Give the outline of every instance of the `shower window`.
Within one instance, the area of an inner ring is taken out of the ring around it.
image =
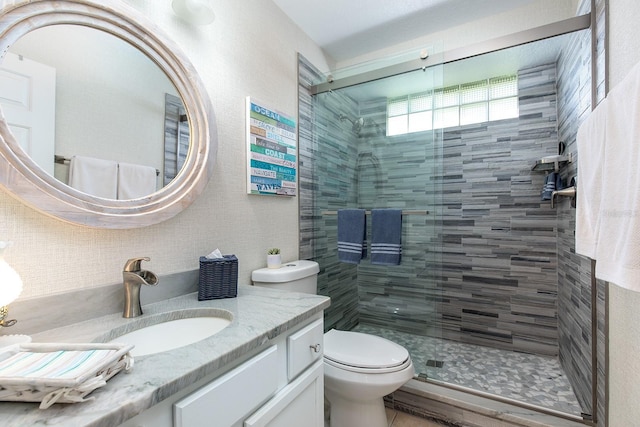
[[[390,136],[452,127],[518,117],[517,76],[513,75],[487,79],[438,89],[389,99],[387,103],[387,135]]]

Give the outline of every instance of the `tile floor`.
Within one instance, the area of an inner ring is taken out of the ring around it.
[[[381,336],[391,340],[407,348],[414,363],[417,372],[427,377],[509,398],[579,416],[581,410],[579,404],[557,358],[520,353],[414,335],[367,325],[359,325],[353,330]],[[433,361],[443,362],[441,367],[431,366]],[[406,424],[392,424],[396,427]],[[416,424],[429,426],[432,424]]]

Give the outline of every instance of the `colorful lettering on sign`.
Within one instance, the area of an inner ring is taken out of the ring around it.
[[[297,191],[297,143],[296,124],[295,120],[281,113],[251,101],[248,97],[247,101],[248,159],[248,193],[253,194],[266,194],[295,196]]]

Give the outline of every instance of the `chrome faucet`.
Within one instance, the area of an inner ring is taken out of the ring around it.
[[[128,318],[136,317],[143,314],[140,301],[140,291],[141,285],[157,285],[158,279],[156,275],[150,271],[141,269],[141,261],[150,261],[150,257],[142,257],[130,259],[126,262],[123,271],[124,297],[124,306],[123,317]]]

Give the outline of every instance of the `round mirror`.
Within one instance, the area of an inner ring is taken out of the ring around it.
[[[0,27],[0,41],[3,53],[0,68],[0,106],[4,112],[0,122],[0,185],[21,200],[47,214],[72,223],[105,228],[130,228],[151,225],[172,217],[189,205],[203,189],[211,175],[217,145],[215,121],[210,103],[199,77],[184,54],[156,28],[132,9],[118,2],[95,2],[83,0],[53,2],[42,0],[3,9]]]

